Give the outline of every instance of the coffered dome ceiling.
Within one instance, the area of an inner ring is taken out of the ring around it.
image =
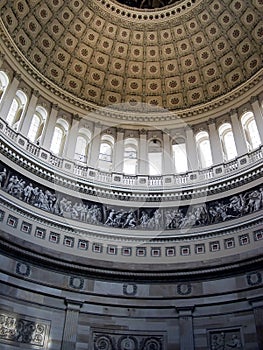
[[[237,88],[258,73],[262,66],[262,53],[263,23],[262,19],[263,5],[262,0],[208,0],[168,1],[165,7],[160,2],[148,1],[152,7],[160,7],[155,9],[135,8],[124,4],[133,4],[125,0],[119,2],[106,0],[76,0],[72,1],[54,0],[22,0],[14,1],[2,0],[0,6],[2,19],[4,26],[19,49],[39,72],[59,87],[79,98],[100,106],[106,106],[128,102],[134,104],[138,102],[147,103],[171,110],[184,109],[208,102]],[[137,1],[138,7],[142,6],[141,1]]]

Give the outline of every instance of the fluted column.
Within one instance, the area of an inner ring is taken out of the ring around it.
[[[188,126],[186,129],[186,147],[188,163],[188,169],[191,170],[197,170],[199,167],[197,152],[196,143],[194,135],[193,130],[192,128]]]
[[[210,140],[211,150],[213,162],[214,165],[223,163],[223,155],[219,134],[216,128],[215,121],[212,119],[211,118],[208,122],[209,138]]]
[[[62,341],[61,350],[75,350],[76,348],[77,332],[78,325],[78,321],[80,309],[82,306],[82,302],[73,300],[67,300],[65,301],[66,305],[66,314],[65,318],[63,334]]]
[[[238,157],[239,156],[246,154],[248,151],[247,145],[246,143],[245,136],[243,131],[242,126],[238,118],[237,111],[234,109],[230,111],[230,116],[232,127],[233,134],[235,142],[237,153]]]
[[[80,116],[76,114],[72,118],[72,123],[70,128],[68,134],[66,142],[64,149],[64,156],[69,159],[74,159],[76,144],[77,139],[79,130],[79,126],[81,118]]]
[[[15,74],[11,83],[7,88],[6,94],[6,98],[4,99],[0,109],[0,115],[3,120],[6,120],[7,116],[14,98],[20,82],[21,77],[19,74]]]
[[[117,129],[117,134],[116,141],[114,149],[113,166],[113,171],[116,172],[121,172],[123,171],[123,167],[124,149],[124,129],[120,128]]]
[[[147,138],[147,134],[146,130],[142,129],[141,131],[140,129],[139,140],[139,151],[138,166],[138,170],[139,174],[143,175],[148,174],[148,155]]]
[[[166,129],[163,133],[163,175],[172,174],[173,170],[173,160],[171,142],[171,138],[167,130]]]
[[[102,127],[100,123],[95,123],[94,128],[93,135],[90,146],[89,157],[88,165],[94,168],[97,168],[97,166],[99,155],[100,148],[101,138]]]
[[[176,309],[179,314],[179,323],[180,343],[180,350],[194,350],[194,346],[193,325],[193,321],[192,317],[193,307],[177,307]]]
[[[41,145],[48,150],[50,149],[51,144],[55,126],[56,124],[58,112],[58,105],[53,103],[50,114],[46,122],[42,135],[40,142],[40,146]]]
[[[251,105],[253,110],[255,121],[257,126],[261,141],[262,144],[263,142],[263,111],[261,107],[257,98],[258,97],[252,97],[250,100]]]
[[[20,130],[21,132],[24,136],[27,136],[30,128],[31,123],[34,113],[36,109],[39,93],[37,90],[33,90],[28,106],[26,112],[22,118],[22,119],[19,124],[18,131],[17,129],[18,133]]]

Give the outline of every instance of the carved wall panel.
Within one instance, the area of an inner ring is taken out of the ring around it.
[[[147,334],[139,334],[135,332],[125,333],[111,333],[115,331],[109,330],[109,332],[94,331],[92,337],[92,350],[166,350],[164,334],[159,333],[157,334],[151,334],[151,332],[147,332]]]
[[[30,348],[39,348],[46,349],[49,335],[50,322],[45,320],[33,319],[23,315],[16,315],[6,312],[0,311],[0,343],[20,343],[19,347],[23,347],[28,350]]]

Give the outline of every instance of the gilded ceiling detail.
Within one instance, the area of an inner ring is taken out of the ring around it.
[[[235,89],[254,75],[262,68],[263,8],[262,0],[215,0],[193,1],[188,11],[179,13],[169,6],[170,15],[162,20],[157,20],[148,16],[146,20],[135,18],[126,6],[120,15],[107,6],[106,2],[77,0],[73,1],[51,0],[19,0],[13,2],[2,0],[0,7],[2,22],[17,46],[35,68],[56,85],[77,97],[100,106],[106,106],[128,102],[132,103],[141,102],[173,110],[185,109],[210,101]]]

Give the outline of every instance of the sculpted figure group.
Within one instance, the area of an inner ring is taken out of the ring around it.
[[[25,178],[20,178],[14,173],[4,168],[0,171],[0,186],[9,194],[21,200],[38,208],[58,215],[92,224],[98,224],[118,228],[123,228],[153,230],[166,229],[164,230],[183,229],[198,226],[214,224],[255,212],[263,208],[263,187],[256,188],[234,196],[213,202],[208,202],[203,204],[186,207],[164,208],[151,209],[147,208],[128,209],[112,207],[67,196],[44,187],[37,186]]]

